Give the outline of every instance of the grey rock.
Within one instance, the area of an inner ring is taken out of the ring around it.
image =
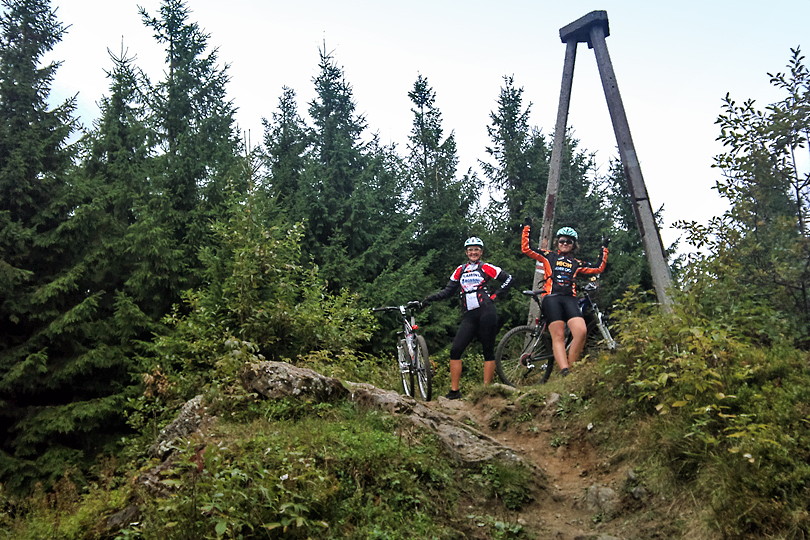
[[[202,395],[198,395],[185,403],[175,419],[161,430],[155,443],[149,448],[149,456],[164,459],[172,450],[174,445],[178,440],[186,438],[193,433],[198,430],[203,423],[207,418],[206,408],[204,407]]]
[[[619,498],[616,492],[611,488],[603,486],[593,485],[586,490],[585,502],[586,506],[590,511],[602,513],[608,516],[612,515],[619,509]]]
[[[107,518],[106,523],[106,529],[109,531],[117,531],[138,520],[140,515],[140,509],[135,505],[131,504]]]
[[[646,498],[648,493],[645,488],[641,486],[637,486],[632,489],[630,493],[634,498],[638,500],[642,500]]]
[[[298,367],[282,362],[265,361],[246,365],[240,375],[244,387],[249,391],[255,392],[267,398],[274,399],[285,397],[296,397],[321,402],[327,402],[347,398],[350,392],[336,379],[324,376],[310,369]]]
[[[467,464],[473,464],[495,459],[518,462],[535,469],[507,447],[473,427],[458,421],[448,415],[430,408],[418,401],[393,391],[384,390],[364,383],[348,383],[351,389],[351,400],[359,405],[384,410],[393,414],[404,415],[413,425],[425,428],[434,432],[448,452],[456,459]]]

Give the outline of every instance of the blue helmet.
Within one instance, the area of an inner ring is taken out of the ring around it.
[[[578,240],[578,235],[574,228],[568,227],[562,227],[556,232],[557,236],[567,236],[571,237],[575,240]]]

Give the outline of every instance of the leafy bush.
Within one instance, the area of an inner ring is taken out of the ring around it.
[[[182,305],[176,306],[164,320],[169,329],[151,343],[151,353],[141,359],[140,372],[147,374],[159,372],[169,381],[164,387],[169,391],[159,396],[165,403],[177,398],[187,399],[211,382],[233,380],[242,362],[265,358],[296,362],[317,350],[344,355],[369,339],[376,322],[367,309],[360,307],[358,297],[346,291],[330,294],[314,269],[301,263],[301,241],[303,230],[300,225],[287,226],[268,209],[257,208],[258,202],[249,198],[233,202],[229,221],[213,225],[218,241],[215,247],[204,250],[201,256],[205,263],[206,287],[184,292]]]
[[[806,511],[810,481],[810,427],[807,422],[810,398],[810,370],[807,353],[793,348],[788,339],[772,334],[766,347],[749,316],[753,309],[768,309],[739,299],[724,311],[711,309],[691,295],[678,298],[671,313],[662,312],[656,305],[627,296],[614,318],[622,336],[622,345],[610,364],[601,364],[600,385],[593,390],[624,396],[626,414],[653,415],[638,442],[652,467],[668,467],[669,474],[659,475],[677,485],[697,491],[697,499],[708,501],[709,520],[725,536],[766,535],[795,535],[810,530],[810,518]],[[607,403],[594,398],[591,403]]]
[[[503,463],[493,462],[483,466],[479,475],[482,485],[488,492],[490,498],[501,500],[504,506],[510,510],[518,510],[522,508],[533,500],[531,479],[523,468]]]

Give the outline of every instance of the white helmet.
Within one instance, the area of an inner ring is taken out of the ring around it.
[[[482,240],[477,237],[474,236],[467,238],[464,244],[465,250],[467,247],[474,246],[478,246],[482,248],[483,250],[484,245]]]

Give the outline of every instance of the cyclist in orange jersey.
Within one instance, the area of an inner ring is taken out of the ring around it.
[[[583,350],[587,333],[587,327],[576,294],[576,276],[581,275],[601,274],[604,270],[608,259],[607,239],[603,239],[600,259],[593,264],[576,259],[573,255],[577,248],[578,234],[572,227],[562,227],[557,232],[557,251],[543,250],[535,251],[530,248],[529,241],[531,230],[531,221],[528,217],[522,231],[521,244],[521,252],[542,264],[545,278],[543,283],[542,308],[552,339],[552,348],[554,356],[563,376],[569,374],[569,367],[579,359]],[[565,334],[566,324],[571,332],[572,338],[570,349],[566,353]]]

